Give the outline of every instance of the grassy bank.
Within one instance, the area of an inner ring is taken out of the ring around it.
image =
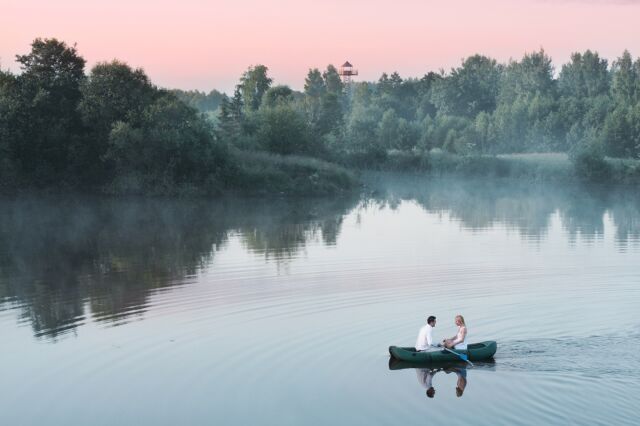
[[[437,176],[492,177],[521,179],[530,181],[551,182],[568,182],[597,181],[603,183],[640,184],[640,160],[607,158],[599,159],[573,159],[565,153],[534,153],[462,156],[439,150],[433,150],[429,152],[411,151],[389,151],[386,156],[372,157],[365,168],[389,171],[425,172]],[[365,163],[358,158],[355,164],[361,168]],[[585,165],[585,161],[597,162],[597,167],[590,163]],[[597,174],[592,173],[597,170]]]
[[[350,192],[358,188],[359,182],[356,174],[338,165],[314,158],[301,156],[283,156],[264,152],[246,151],[231,149],[227,154],[225,165],[209,173],[197,182],[177,182],[169,174],[165,176],[141,171],[116,175],[108,184],[85,187],[64,183],[39,187],[0,174],[0,194],[14,195],[23,193],[49,195],[71,193],[103,194],[111,196],[127,196],[131,195],[192,197],[228,195],[275,195],[298,196],[318,196],[333,195]]]
[[[310,157],[296,156],[283,156],[264,152],[233,150],[228,151],[227,165],[210,176],[201,184],[176,184],[170,180],[155,180],[149,183],[127,176],[119,176],[102,191],[112,195],[152,195],[204,196],[230,194],[253,195],[322,196],[347,192],[357,188],[358,181],[353,173],[340,166]]]
[[[227,176],[226,192],[235,192],[245,194],[278,194],[299,196],[304,195],[328,195],[347,192],[356,188],[358,184],[358,180],[353,173],[338,165],[313,158],[300,156],[284,156],[262,152],[232,151],[233,162],[236,166],[231,175]]]

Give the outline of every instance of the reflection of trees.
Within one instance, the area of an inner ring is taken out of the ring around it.
[[[339,198],[331,200],[325,199],[320,203],[316,200],[301,199],[295,200],[285,200],[256,203],[251,210],[253,214],[245,219],[239,228],[243,243],[247,249],[277,259],[284,259],[293,257],[307,242],[321,238],[326,245],[334,245],[339,234],[344,215],[354,206],[356,201],[352,198]]]
[[[528,238],[542,238],[546,235],[552,215],[557,212],[571,240],[578,235],[587,239],[602,235],[604,228],[603,214],[608,213],[616,227],[616,241],[624,246],[640,240],[640,199],[630,190],[547,187],[497,180],[453,181],[391,176],[384,176],[383,180],[371,183],[371,192],[362,198],[308,199],[225,199],[214,201],[155,200],[53,199],[38,198],[3,201],[0,205],[0,310],[10,308],[20,310],[20,321],[31,325],[36,335],[54,339],[61,334],[75,330],[85,317],[108,324],[119,324],[134,319],[147,309],[149,296],[154,290],[182,284],[209,264],[217,249],[226,243],[230,235],[236,235],[243,246],[252,252],[279,262],[295,257],[311,243],[336,244],[345,215],[358,205],[357,215],[371,207],[398,208],[403,200],[415,201],[427,211],[449,215],[468,229],[479,230],[499,224],[515,229]]]
[[[259,202],[252,200],[187,201],[181,200],[103,200],[91,198],[82,200],[30,199],[4,202],[0,207],[0,309],[10,306],[21,310],[21,320],[30,324],[36,335],[54,339],[61,334],[72,331],[89,315],[96,321],[118,324],[142,314],[146,308],[149,295],[154,289],[181,284],[208,264],[216,250],[226,243],[230,231],[237,232],[250,248],[278,258],[294,256],[309,240],[319,234],[327,244],[335,243],[343,216],[355,201],[349,200],[310,200]]]
[[[599,191],[587,192],[583,190],[575,190],[567,193],[561,210],[561,214],[563,226],[567,232],[571,242],[575,242],[578,235],[590,241],[595,238],[602,237],[604,230],[603,216],[606,209],[606,205]]]
[[[527,237],[539,238],[545,235],[548,228],[551,214],[556,210],[559,199],[557,194],[536,189],[530,185],[517,185],[512,182],[489,181],[429,180],[423,177],[392,178],[376,184],[381,186],[376,193],[375,198],[383,203],[391,199],[395,205],[399,199],[414,200],[427,211],[450,215],[452,219],[460,221],[463,226],[472,230],[480,230],[489,228],[495,224],[500,223],[517,230]]]
[[[629,239],[636,240],[640,237],[640,202],[635,191],[623,188],[615,189],[600,187],[591,188],[576,186],[559,187],[548,185],[539,185],[503,180],[480,180],[468,181],[439,179],[434,180],[421,176],[385,176],[384,179],[374,179],[371,185],[376,189],[368,201],[391,207],[396,206],[400,200],[416,200],[426,211],[447,214],[467,228],[474,230],[486,229],[498,223],[517,230],[526,238],[539,239],[546,235],[552,214],[558,211],[564,228],[573,242],[580,235],[588,240],[602,236],[604,229],[603,216],[608,209],[617,228],[616,238],[619,243],[626,243]]]
[[[611,206],[609,211],[616,226],[616,240],[620,246],[625,247],[630,243],[638,243],[640,240],[640,215],[637,214],[640,210],[640,198],[633,196],[620,196],[619,201]]]
[[[58,289],[54,292],[50,291],[46,282],[39,282],[34,285],[32,296],[28,303],[22,304],[22,311],[21,320],[30,322],[37,336],[49,335],[55,339],[58,335],[75,329],[78,323],[84,320],[84,310],[82,304],[82,299],[77,286],[67,285],[62,289]],[[66,281],[70,283],[74,281]]]

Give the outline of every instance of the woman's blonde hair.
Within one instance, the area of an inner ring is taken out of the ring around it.
[[[463,325],[466,327],[466,324],[463,316],[461,315],[456,315],[456,318],[459,318]]]

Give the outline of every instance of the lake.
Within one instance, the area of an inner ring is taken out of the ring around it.
[[[637,396],[640,391],[640,197],[636,190],[518,183],[498,180],[457,180],[378,174],[366,176],[368,184],[361,194],[326,199],[262,199],[230,198],[207,200],[24,196],[0,201],[0,424],[13,425],[166,425],[255,424],[265,425],[386,424],[637,424]],[[439,371],[433,376],[434,398],[427,397],[422,369],[389,369],[388,345],[412,346],[428,315],[438,316],[435,338],[455,335],[454,315],[465,315],[470,341],[497,340],[495,362]]]

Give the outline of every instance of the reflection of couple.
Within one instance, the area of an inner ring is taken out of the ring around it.
[[[436,316],[429,316],[427,320],[427,324],[420,329],[415,346],[416,351],[426,351],[439,350],[436,348],[444,347],[449,349],[466,350],[467,348],[467,329],[464,318],[460,315],[455,316],[455,323],[458,328],[456,335],[448,339],[444,339],[441,344],[435,344],[432,335],[432,331],[436,324]]]
[[[457,397],[461,397],[463,394],[467,384],[467,372],[466,368],[452,367],[446,367],[448,368],[430,369],[416,369],[418,381],[426,390],[427,397],[434,398],[435,394],[435,389],[432,384],[433,378],[437,372],[442,371],[448,374],[452,372],[457,375],[456,392]]]
[[[417,367],[416,372],[418,381],[426,390],[426,394],[428,398],[433,398],[435,394],[435,390],[432,383],[433,376],[441,369],[418,369]]]

